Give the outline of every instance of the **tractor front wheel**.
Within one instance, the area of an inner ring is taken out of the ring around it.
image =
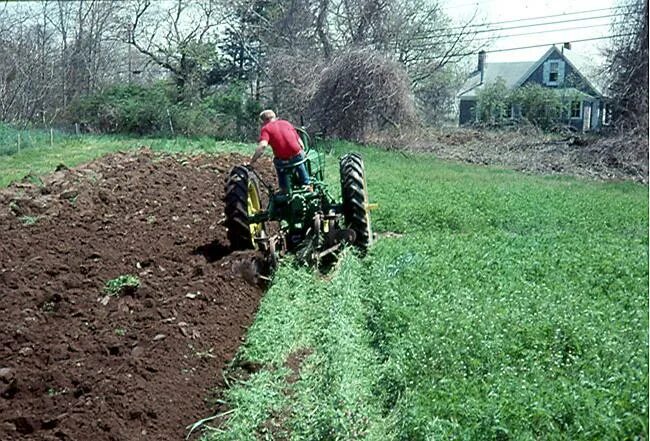
[[[256,248],[255,238],[264,234],[264,225],[260,223],[249,223],[249,217],[261,211],[261,202],[258,183],[254,176],[245,166],[235,166],[231,171],[227,181],[224,200],[225,204],[225,225],[227,229],[227,236],[232,248],[238,250]]]
[[[363,251],[367,250],[372,242],[372,234],[369,210],[369,202],[365,174],[364,164],[360,155],[351,153],[342,157],[340,161],[340,172],[343,206],[344,217],[346,225],[355,232],[355,239],[354,244]]]

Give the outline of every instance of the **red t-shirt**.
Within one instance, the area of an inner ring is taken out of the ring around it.
[[[272,149],[275,157],[282,160],[287,160],[292,158],[301,152],[301,147],[299,141],[299,136],[296,130],[288,121],[278,119],[264,124],[260,133],[259,141],[264,140],[268,142]]]

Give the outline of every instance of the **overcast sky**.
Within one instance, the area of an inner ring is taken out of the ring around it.
[[[552,43],[579,40],[612,35],[610,27],[612,20],[621,19],[609,17],[588,20],[584,18],[597,17],[620,13],[619,10],[602,10],[618,6],[616,0],[521,0],[443,0],[445,11],[458,23],[464,23],[476,13],[475,23],[491,23],[563,14],[570,15],[507,23],[496,24],[488,28],[480,27],[475,29],[504,28],[517,28],[477,34],[477,38],[500,36],[492,42],[484,41],[486,51],[544,44],[544,47],[502,52],[487,53],[487,62],[520,61],[529,61],[536,60],[544,54]],[[600,50],[607,45],[608,40],[596,40],[582,43],[572,43],[572,55],[587,57],[599,64],[603,61]],[[573,20],[579,20],[542,26],[527,26],[533,24]],[[573,14],[574,12],[601,10],[582,14]],[[513,34],[533,34],[513,36]]]

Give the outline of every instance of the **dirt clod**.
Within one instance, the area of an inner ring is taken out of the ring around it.
[[[14,369],[10,368],[0,368],[0,381],[7,383],[11,381],[14,377],[15,373]]]

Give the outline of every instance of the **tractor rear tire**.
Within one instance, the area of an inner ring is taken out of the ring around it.
[[[227,237],[233,250],[254,249],[255,245],[253,234],[249,221],[248,216],[254,214],[250,206],[249,191],[260,201],[259,187],[255,177],[245,166],[234,166],[226,183],[224,202],[225,202],[225,225],[227,229]]]
[[[369,212],[368,207],[368,195],[366,183],[364,163],[360,155],[351,153],[342,157],[340,161],[340,173],[343,204],[343,209],[346,226],[355,232],[355,236],[354,245],[365,252],[372,243],[372,232]]]

